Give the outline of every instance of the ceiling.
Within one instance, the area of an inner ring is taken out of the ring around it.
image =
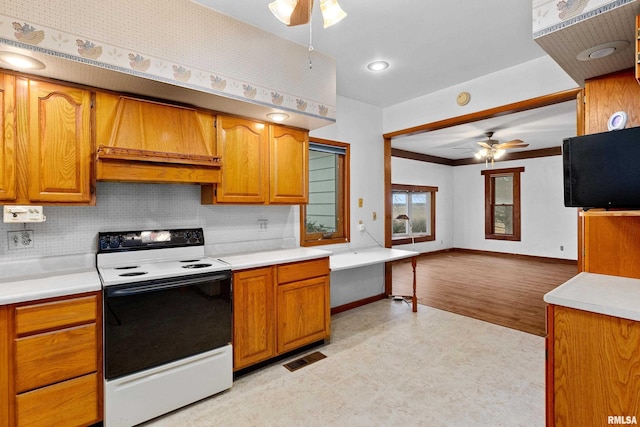
[[[546,55],[545,51],[532,39],[532,3],[527,1],[484,0],[480,2],[449,0],[420,1],[416,0],[338,0],[348,15],[344,20],[327,29],[322,29],[322,17],[317,4],[312,13],[312,48],[336,58],[337,94],[383,108],[455,85]],[[470,158],[478,148],[476,142],[486,139],[484,132],[495,131],[494,138],[502,142],[518,138],[529,144],[528,148],[509,150],[514,152],[560,146],[563,137],[576,135],[575,101],[560,104],[393,140],[392,147],[449,159]],[[309,45],[309,25],[287,27],[276,19],[268,9],[269,0],[191,0],[300,44]],[[387,71],[373,73],[366,69],[367,63],[380,59],[387,60],[391,65]]]
[[[543,56],[545,52],[532,38],[532,4],[528,1],[485,0],[481,1],[446,0],[338,0],[348,17],[328,29],[322,29],[322,18],[317,1],[312,16],[312,36],[314,49],[336,58],[337,91],[339,95],[381,107],[386,107]],[[269,0],[192,0],[237,19],[305,46],[309,46],[309,25],[287,27],[275,18],[268,9]],[[392,64],[385,72],[372,73],[365,68],[368,63],[378,59],[384,59]]]
[[[525,148],[516,148],[507,150],[511,153],[557,147],[561,146],[563,138],[576,135],[576,104],[574,100],[511,114],[495,117],[415,135],[399,137],[392,140],[393,148],[455,160],[473,157],[474,153],[480,149],[477,142],[486,140],[486,132],[494,132],[493,139],[503,143],[517,138],[530,145]]]

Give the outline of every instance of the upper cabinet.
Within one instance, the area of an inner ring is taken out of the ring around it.
[[[94,148],[92,134],[92,93],[85,89],[25,78],[8,73],[0,75],[0,103],[2,107],[0,122],[2,133],[0,137],[0,201],[16,204],[96,204],[93,189],[94,180],[92,166]]]
[[[269,203],[292,204],[303,204],[308,203],[308,133],[280,126],[271,126],[270,149],[270,182]]]
[[[267,194],[269,187],[268,173],[269,167],[269,150],[268,127],[264,124],[243,119],[219,116],[217,124],[217,152],[222,158],[224,162],[222,170],[221,182],[217,187],[215,202],[220,203],[244,203],[261,204],[267,202]]]
[[[15,119],[15,77],[11,75],[6,75],[0,74],[0,128],[3,132],[0,136],[0,200],[15,200],[16,196],[16,142]]]
[[[221,181],[217,186],[202,186],[202,203],[271,204],[303,204],[308,202],[308,135],[306,131],[230,117],[218,116],[217,125],[217,154],[223,158]]]
[[[618,111],[627,111],[628,117],[627,128],[640,126],[640,86],[635,79],[634,69],[626,70],[591,79],[585,83],[585,134],[590,134],[609,131],[607,124],[611,115]]]
[[[97,158],[97,179],[109,181],[158,182],[177,183],[215,183],[219,181],[220,159],[215,154],[215,115],[207,111],[99,92],[96,96]]]
[[[19,79],[23,86],[28,86],[28,154],[29,178],[28,193],[30,202],[91,202],[91,168],[93,147],[91,135],[91,93],[87,90],[62,86],[55,84],[30,80],[26,81]]]

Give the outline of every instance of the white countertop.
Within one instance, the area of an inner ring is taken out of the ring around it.
[[[55,274],[47,274],[40,276],[33,276],[23,279],[15,278],[8,281],[4,281],[0,282],[0,305],[3,305],[69,295],[81,293],[101,290],[101,283],[97,271],[93,268],[86,270]]]
[[[408,258],[419,255],[417,251],[412,251],[397,249],[377,247],[369,248],[334,254],[330,259],[330,267],[332,272],[337,271],[365,266]]]
[[[545,295],[543,300],[548,303],[631,320],[640,321],[640,279],[636,279],[583,272],[579,274]]]
[[[218,257],[214,257],[230,265],[233,270],[240,270],[278,264],[301,261],[331,256],[333,252],[317,249],[300,247],[300,248],[285,249],[242,254]]]

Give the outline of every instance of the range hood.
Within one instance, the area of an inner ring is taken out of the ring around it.
[[[106,93],[98,92],[95,100],[96,116],[96,177],[98,181],[120,181],[194,183],[217,183],[220,179],[221,159],[215,155],[215,114],[188,107],[183,107]]]
[[[591,78],[634,67],[636,63],[635,58],[635,48],[637,37],[635,25],[635,18],[640,12],[640,1],[624,1],[620,0],[608,3],[580,15],[569,17],[564,21],[551,27],[540,30],[534,32],[534,39],[545,51],[577,83],[583,87],[585,81]],[[588,54],[598,47],[609,46],[617,42],[615,53],[602,57],[588,58]]]

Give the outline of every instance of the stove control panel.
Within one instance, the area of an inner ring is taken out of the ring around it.
[[[135,250],[178,247],[199,246],[204,246],[204,237],[202,228],[194,229],[154,230],[115,232],[100,232],[98,235],[98,253]]]

